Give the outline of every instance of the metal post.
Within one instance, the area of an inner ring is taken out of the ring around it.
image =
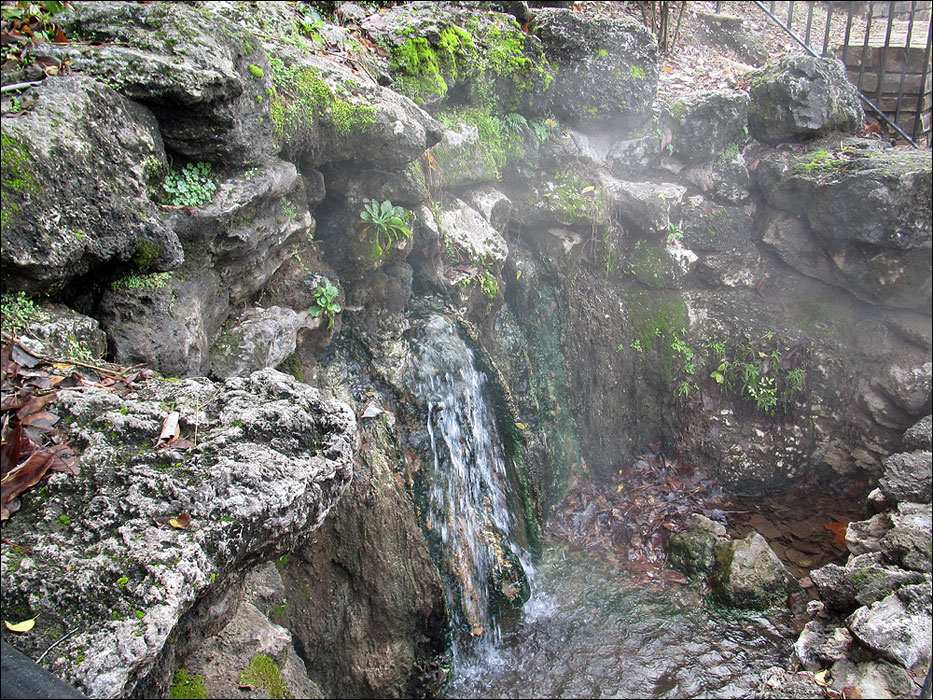
[[[914,14],[916,10],[916,0],[911,3],[910,17],[908,24],[905,46],[905,64],[901,72],[899,83],[894,122],[900,123],[901,102],[903,98],[903,93],[906,75],[907,73],[911,47],[912,34],[914,22]]]
[[[847,56],[848,47],[851,31],[853,11],[853,4],[848,2],[846,28],[843,46],[842,59],[843,63],[847,66],[846,58]]]
[[[805,36],[805,43],[810,44],[811,30],[813,15],[814,4],[811,1],[808,5],[808,10],[806,27]]]
[[[895,2],[892,0],[889,3],[889,14],[884,45],[882,51],[880,68],[877,73],[878,84],[876,94],[876,102],[880,107],[883,91],[883,85],[886,69],[886,64],[889,46],[890,45],[892,28],[895,9]]]
[[[822,56],[826,57],[829,43],[832,15],[833,11],[832,6],[828,6],[826,10],[826,21],[824,39],[823,43]]]
[[[871,25],[873,17],[873,3],[869,1],[869,9],[866,26],[861,58],[858,78],[856,86],[859,91],[862,92],[862,83],[866,66],[866,62],[869,54],[870,35]]]
[[[794,0],[789,0],[788,5],[787,26],[792,28],[793,15],[794,7]]]
[[[921,131],[922,121],[923,104],[926,91],[926,80],[929,73],[928,68],[931,58],[931,39],[933,39],[933,22],[932,20],[929,28],[926,48],[924,57],[923,70],[921,78],[914,126],[912,134],[914,140],[917,139]]]

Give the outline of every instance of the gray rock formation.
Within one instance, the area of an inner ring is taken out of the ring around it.
[[[58,52],[72,61],[74,71],[95,76],[129,98],[147,105],[155,114],[168,149],[191,160],[205,160],[237,166],[259,165],[275,154],[275,148],[265,91],[272,86],[266,55],[256,37],[233,22],[215,14],[202,12],[183,3],[147,4],[91,2],[60,19],[69,36],[93,44],[87,51],[65,46]]]
[[[39,101],[29,113],[14,120],[4,119],[2,172],[3,234],[2,256],[5,288],[42,292],[87,273],[95,273],[112,261],[145,263],[149,271],[166,271],[178,266],[184,259],[181,243],[150,198],[146,186],[165,169],[165,159],[159,127],[152,113],[101,83],[82,75],[52,77],[29,93]]]
[[[25,548],[21,553],[3,553],[4,608],[18,619],[38,616],[37,630],[57,639],[77,624],[80,630],[64,643],[53,669],[92,696],[119,697],[135,692],[165,694],[177,655],[181,658],[224,623],[235,608],[243,576],[256,565],[276,558],[302,542],[316,529],[347,487],[358,442],[355,419],[349,408],[274,370],[265,370],[218,385],[202,378],[177,381],[153,380],[126,397],[94,387],[59,394],[59,401],[73,420],[72,433],[82,449],[79,476],[60,474],[50,480],[47,495],[34,497],[3,529]],[[169,415],[177,419],[183,439],[153,448]],[[44,637],[36,635],[20,642],[44,648]]]
[[[724,604],[743,609],[763,609],[784,602],[788,594],[799,588],[797,582],[784,567],[763,536],[755,532],[742,540],[728,540],[717,554],[716,565],[711,576],[714,597]]]
[[[772,61],[747,76],[749,87],[748,124],[752,135],[762,141],[769,143],[804,139],[835,130],[851,133],[862,127],[864,116],[855,88],[848,80],[841,62],[834,58],[817,58],[801,55],[791,55]]]
[[[729,148],[735,154],[744,143],[748,118],[747,114],[749,99],[745,92],[709,91],[696,93],[672,105],[670,120],[673,137],[671,154],[678,159],[692,163],[731,158]]]
[[[532,30],[543,44],[545,57],[558,65],[551,87],[554,113],[562,120],[574,124],[602,125],[623,134],[647,119],[656,90],[658,73],[657,58],[657,42],[642,24],[607,18],[588,17],[568,9],[547,9],[537,12]]]

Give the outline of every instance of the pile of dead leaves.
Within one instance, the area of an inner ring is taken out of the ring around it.
[[[4,334],[0,357],[0,376],[2,380],[0,391],[0,435],[2,439],[0,450],[0,485],[2,489],[2,521],[6,520],[20,508],[19,496],[54,471],[77,475],[77,451],[70,442],[59,415],[55,411],[54,403],[60,391],[79,391],[88,386],[103,388],[124,395],[136,390],[134,383],[154,376],[151,370],[98,367],[73,360],[49,358],[29,351],[17,340]]]
[[[676,571],[664,569],[667,560],[666,545],[671,534],[681,529],[684,521],[693,513],[700,512],[715,518],[722,518],[720,491],[717,481],[696,468],[675,460],[669,461],[655,444],[626,469],[620,470],[621,481],[615,488],[605,484],[573,485],[548,525],[548,535],[567,541],[573,549],[596,549],[620,566],[631,572],[643,574],[648,578],[661,578],[673,582],[686,583],[686,579]]]
[[[54,16],[68,8],[69,3],[50,0],[38,1],[0,2],[0,16],[2,20],[0,39],[2,43],[3,61],[0,65],[4,84],[27,80],[40,79],[47,75],[57,75],[67,67],[62,61],[50,56],[34,55],[35,50],[45,44],[69,42],[62,29],[54,20]]]

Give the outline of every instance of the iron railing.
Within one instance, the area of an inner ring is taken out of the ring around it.
[[[883,122],[915,147],[919,147],[918,141],[929,131],[924,124],[924,113],[929,111],[927,81],[930,76],[931,42],[933,38],[933,18],[926,18],[926,40],[912,125],[902,125],[901,114],[909,109],[904,93],[906,80],[911,64],[910,58],[914,39],[919,36],[923,27],[916,19],[919,7],[930,3],[911,2],[904,40],[901,44],[893,31],[897,7],[906,3],[890,2],[869,2],[857,78],[853,81],[863,102]],[[831,42],[832,17],[836,10],[831,3],[824,3],[825,22],[821,46],[810,42],[820,37],[814,35],[814,2],[796,2],[792,0],[786,3],[786,21],[776,14],[776,2],[753,2],[767,17],[789,35],[806,51],[815,57],[832,56],[836,49]],[[871,31],[877,5],[887,5],[886,27],[876,77],[877,83],[872,100],[865,88],[866,68],[872,45]],[[894,108],[886,113],[881,106],[886,84],[885,79],[890,72],[888,58],[891,50],[903,49],[905,58],[901,66]],[[852,35],[855,4],[850,2],[843,11],[846,15],[844,39],[839,56],[846,65]],[[805,20],[798,14],[798,28],[794,27],[795,11],[799,5],[806,5]],[[716,1],[716,13],[721,11],[723,3]]]

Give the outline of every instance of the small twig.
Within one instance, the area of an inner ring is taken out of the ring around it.
[[[41,84],[43,81],[35,81],[11,84],[0,87],[0,93],[5,93],[25,89],[29,87]]]
[[[78,626],[69,631],[45,650],[36,661],[37,666],[43,660],[48,653],[62,642],[69,636],[80,629],[80,626]]]
[[[33,553],[31,549],[26,548],[4,538],[0,538],[2,542],[31,554]]]

